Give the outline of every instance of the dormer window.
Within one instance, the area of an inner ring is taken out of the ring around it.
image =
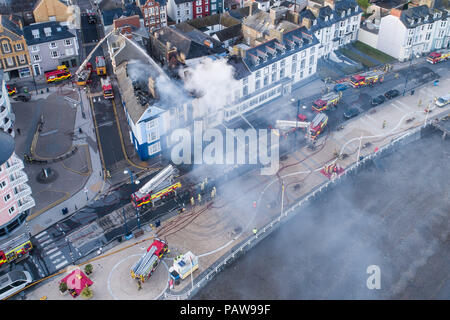
[[[46,37],[50,37],[51,35],[51,28],[44,28],[44,32]]]
[[[355,5],[354,12],[356,13],[358,9],[357,5],[356,7]]]
[[[34,30],[36,29],[32,30],[32,34],[35,39],[39,39],[40,35],[39,37],[39,30]]]
[[[331,13],[330,18],[330,20],[332,20],[334,16],[333,13]]]
[[[351,13],[351,9],[348,9],[347,14],[350,15]]]
[[[344,10],[343,12],[342,10],[341,17],[343,18],[345,14]]]
[[[317,21],[315,19],[313,22],[313,25],[316,25],[317,23]]]
[[[325,21],[328,21],[328,16],[325,16]]]

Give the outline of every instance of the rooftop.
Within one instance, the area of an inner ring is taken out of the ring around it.
[[[403,10],[401,13],[400,19],[404,25],[408,28],[414,28],[420,25],[430,23],[436,20],[446,19],[449,13],[445,10],[435,9],[431,9],[425,5],[421,5],[423,6],[412,7],[406,10]]]
[[[61,23],[54,21],[50,21],[52,22],[36,23],[32,24],[23,28],[24,36],[28,45],[32,45],[65,39],[70,38],[74,38],[76,35],[69,31],[68,27],[60,24]],[[37,32],[38,38],[34,36]],[[47,35],[50,30],[50,36]]]

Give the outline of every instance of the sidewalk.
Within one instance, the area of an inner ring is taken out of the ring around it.
[[[53,206],[44,212],[35,213],[29,216],[28,221],[33,236],[67,216],[62,214],[62,209],[67,207],[69,215],[70,214],[84,207],[98,195],[109,188],[109,183],[104,181],[95,132],[93,125],[91,110],[89,106],[89,101],[84,90],[81,90],[82,107],[77,106],[76,109],[76,115],[74,135],[73,145],[82,146],[87,146],[88,153],[90,158],[90,175],[85,184],[74,194],[70,194],[65,200],[58,204]],[[86,116],[86,120],[82,116],[82,108]],[[82,133],[77,132],[78,128],[82,128]],[[60,103],[68,103],[66,100]]]

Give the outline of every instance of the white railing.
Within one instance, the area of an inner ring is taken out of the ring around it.
[[[340,175],[336,177],[336,179],[327,181],[316,187],[314,191],[311,192],[289,208],[276,218],[269,223],[228,255],[209,272],[204,276],[198,280],[196,284],[185,292],[178,295],[164,292],[164,298],[170,300],[183,300],[187,299],[207,282],[215,276],[225,265],[234,260],[235,256],[244,251],[246,247],[251,248],[254,243],[258,242],[266,236],[282,223],[295,216],[299,212],[295,210],[306,203],[329,186],[336,183],[348,174],[353,172],[360,166],[377,157],[387,150],[400,143],[406,138],[418,133],[424,128],[432,122],[431,118],[422,125],[410,130],[409,132],[399,137],[394,139],[386,145],[380,148],[376,153],[372,153],[366,156],[361,160],[351,165]]]
[[[13,156],[12,159],[12,165],[6,169],[8,174],[10,174],[18,170],[20,170],[24,168],[24,165],[22,161],[15,156]]]
[[[29,195],[31,195],[32,191],[30,187],[28,185],[24,184],[24,188],[19,191],[19,192],[15,194],[15,198],[18,199],[20,199]]]
[[[2,106],[2,103],[0,103],[0,120],[1,120],[7,116],[9,112],[8,110],[9,109],[4,106]],[[2,110],[1,110],[2,108],[4,109]]]
[[[23,212],[29,209],[34,206],[35,206],[35,202],[33,198],[28,196],[29,197],[25,197],[22,201],[22,204],[18,206],[20,212]]]
[[[10,187],[12,188],[17,186],[28,181],[28,178],[26,174],[22,172],[20,172],[21,174],[10,181]]]

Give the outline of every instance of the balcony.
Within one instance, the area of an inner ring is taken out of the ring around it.
[[[33,198],[29,196],[26,197],[22,199],[18,202],[18,208],[20,212],[23,212],[35,206],[35,202]]]
[[[27,176],[24,172],[18,171],[14,177],[14,175],[10,176],[10,187],[13,188],[19,185],[28,181],[28,177]]]
[[[24,168],[24,164],[23,163],[17,156],[13,155],[12,158],[12,163],[8,168],[8,163],[6,169],[8,174],[12,174],[12,173],[22,169]]]
[[[12,119],[10,119],[6,117],[3,120],[3,122],[0,126],[1,127],[2,127],[4,131],[6,131],[11,128],[12,124],[13,124],[11,120]]]
[[[4,118],[8,115],[8,111],[6,107],[2,105],[0,108],[0,119]]]
[[[22,184],[17,194],[16,192],[15,195],[16,200],[23,198],[27,196],[31,195],[32,191],[30,187],[26,184]]]

